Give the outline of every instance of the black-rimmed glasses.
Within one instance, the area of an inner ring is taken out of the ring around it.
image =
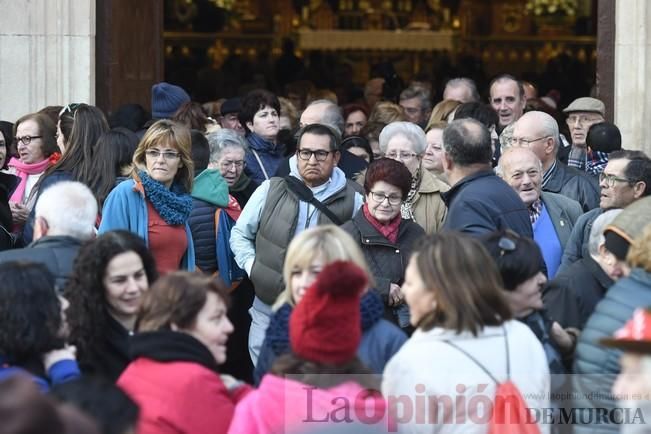
[[[41,138],[43,137],[42,135],[34,136],[27,135],[25,136],[19,137],[15,137],[14,139],[17,144],[21,142],[26,146],[28,146],[34,138],[35,139]]]
[[[322,162],[326,160],[328,156],[332,151],[318,150],[314,151],[306,149],[300,149],[296,152],[299,158],[305,161],[309,161],[313,154],[317,162]]]

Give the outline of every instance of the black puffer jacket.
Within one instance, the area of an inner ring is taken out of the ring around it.
[[[205,273],[212,274],[218,270],[217,262],[215,242],[216,238],[215,221],[215,214],[218,208],[217,206],[199,199],[193,198],[193,209],[189,218],[188,222],[191,229],[195,252],[195,262],[197,267]]]
[[[393,307],[388,307],[387,302],[391,283],[401,285],[403,281],[406,267],[415,242],[425,235],[424,230],[417,224],[410,220],[402,220],[400,224],[397,244],[392,243],[376,230],[367,220],[362,210],[355,215],[352,220],[342,225],[342,229],[349,233],[361,247],[376,284],[376,291],[380,294],[385,306],[385,317],[395,321],[393,313]]]
[[[565,165],[557,161],[549,179],[542,186],[543,191],[561,194],[580,203],[584,212],[586,212],[598,207],[600,198],[600,189],[597,181],[574,168]]]
[[[627,278],[620,279],[609,289],[604,298],[597,306],[594,313],[588,321],[579,339],[576,351],[574,369],[573,383],[575,400],[574,408],[598,408],[613,409],[616,405],[611,392],[612,387],[617,375],[620,371],[619,361],[621,354],[620,350],[608,348],[599,344],[600,339],[613,336],[614,332],[621,328],[633,315],[634,310],[639,307],[651,306],[651,273],[636,267]],[[581,425],[574,425],[575,433],[619,432],[619,425],[600,424],[595,426]]]

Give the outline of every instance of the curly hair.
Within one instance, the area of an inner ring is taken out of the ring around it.
[[[70,304],[67,313],[68,324],[70,331],[70,341],[78,347],[81,361],[86,353],[97,347],[102,340],[103,335],[108,328],[109,314],[105,293],[104,280],[106,270],[111,260],[118,255],[127,252],[135,252],[141,259],[150,285],[156,280],[158,276],[154,260],[142,239],[133,233],[120,230],[105,233],[83,245],[75,261],[72,274],[64,292],[65,296]]]
[[[19,365],[24,362],[36,359],[40,360],[42,355],[54,349],[62,347],[64,342],[58,334],[62,323],[61,304],[55,290],[55,279],[46,267],[42,264],[19,261],[12,261],[0,264],[0,331],[0,354],[8,358],[11,364]]]

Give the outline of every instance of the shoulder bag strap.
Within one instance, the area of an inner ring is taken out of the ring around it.
[[[289,175],[284,178],[289,189],[293,192],[302,200],[311,204],[330,219],[335,225],[341,226],[343,223],[330,209],[319,200],[315,198],[311,190],[300,180],[293,176]]]
[[[266,180],[270,179],[263,164],[258,154],[253,148],[250,149],[257,161],[264,175]]]
[[[484,371],[496,384],[500,384],[500,381],[499,381],[488,371],[486,367],[482,364],[473,356],[468,352],[452,342],[447,340],[442,341],[453,347],[466,356]]]

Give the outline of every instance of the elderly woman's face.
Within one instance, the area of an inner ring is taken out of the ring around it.
[[[370,191],[366,196],[366,202],[368,205],[368,209],[371,215],[382,224],[387,224],[393,220],[400,212],[402,200],[402,191],[397,187],[384,181],[377,181],[372,187]]]
[[[247,126],[252,132],[269,141],[275,141],[275,140],[279,131],[280,120],[279,122],[279,115],[275,109],[269,106],[265,106],[257,111],[251,122],[247,122]]]
[[[33,164],[38,163],[46,159],[42,149],[44,143],[37,122],[30,119],[19,124],[16,130],[17,146],[17,150],[21,161],[26,164]]]
[[[0,168],[3,167],[6,159],[7,151],[7,143],[5,138],[2,132],[0,130]]]
[[[414,176],[419,166],[420,162],[420,155],[416,154],[414,145],[404,134],[396,134],[388,141],[385,153],[386,157],[402,162]]]
[[[232,187],[240,178],[245,165],[245,153],[243,149],[238,147],[228,146],[222,150],[221,155],[214,168],[218,168],[222,176],[226,181],[229,187]],[[212,169],[212,164],[210,166]]]
[[[423,159],[423,165],[425,169],[438,173],[443,172],[443,166],[442,162],[444,153],[443,149],[442,136],[443,130],[441,129],[434,128],[426,133],[427,147]]]

